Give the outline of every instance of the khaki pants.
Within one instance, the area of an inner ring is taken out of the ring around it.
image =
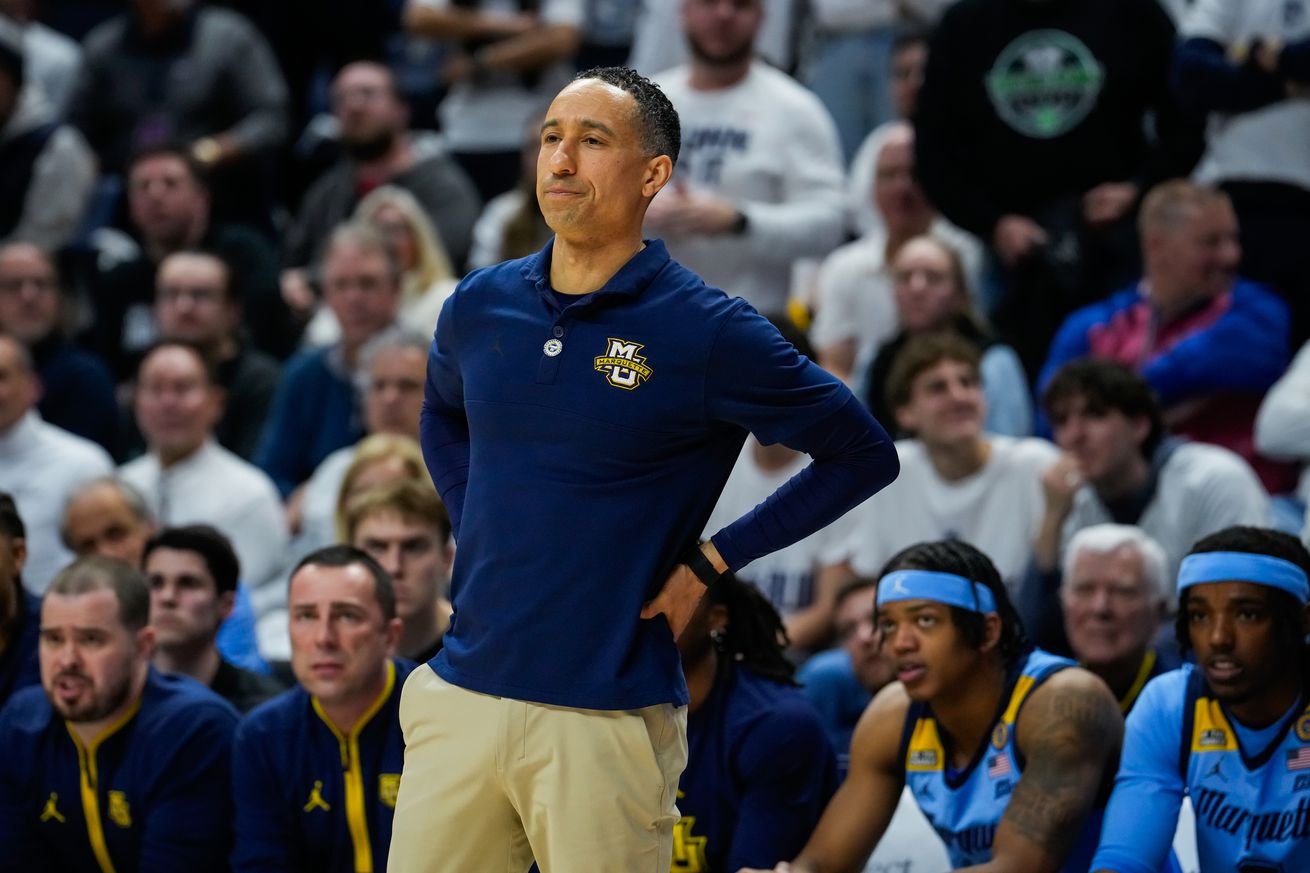
[[[675,804],[678,779],[686,763],[686,709],[664,704],[628,711],[583,710],[543,705],[477,693],[449,684],[423,664],[409,676],[402,693],[400,719],[406,746],[388,863],[389,873],[525,873],[534,858],[543,873],[669,873],[673,828],[679,816]]]

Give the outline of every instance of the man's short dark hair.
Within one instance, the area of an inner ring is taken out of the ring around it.
[[[163,260],[178,256],[190,256],[213,260],[221,266],[223,274],[223,291],[225,300],[239,302],[241,289],[234,280],[232,268],[227,258],[215,248],[197,245],[185,247],[176,251],[170,252]],[[156,272],[156,284],[159,271],[157,267]]]
[[[99,556],[88,556],[78,559],[57,574],[45,594],[74,597],[100,590],[112,590],[118,602],[120,621],[129,632],[135,632],[145,627],[149,621],[150,588],[140,572],[124,562]]]
[[[1099,416],[1114,410],[1129,418],[1145,417],[1150,423],[1150,430],[1141,448],[1143,455],[1150,458],[1166,434],[1162,416],[1154,394],[1148,383],[1131,368],[1113,361],[1084,358],[1067,363],[1054,375],[1042,394],[1042,409],[1053,423],[1059,419],[1066,404],[1078,396],[1083,398],[1087,412]]]
[[[202,559],[215,584],[216,594],[221,594],[236,590],[240,573],[239,561],[229,539],[213,526],[201,524],[164,528],[149,538],[143,550],[142,563],[144,567],[152,553],[158,549],[163,548],[195,553]]]
[[[6,492],[0,492],[0,535],[10,541],[26,538],[25,527],[12,495]]]
[[[1235,552],[1265,555],[1285,560],[1295,565],[1310,576],[1310,553],[1298,538],[1281,531],[1251,526],[1232,526],[1201,538],[1187,554],[1214,552]],[[1274,638],[1284,656],[1302,664],[1310,655],[1310,649],[1306,645],[1302,620],[1304,605],[1286,591],[1270,588],[1268,603],[1274,626]],[[1191,647],[1187,606],[1189,588],[1180,593],[1174,634],[1180,649],[1185,654]]]
[[[901,31],[894,37],[891,47],[891,54],[893,58],[898,54],[908,48],[921,45],[926,47],[929,43],[930,31],[921,27],[912,27]]]
[[[921,570],[951,573],[985,586],[993,593],[1001,623],[1001,632],[998,649],[1005,666],[1010,666],[1031,649],[1022,621],[1009,596],[1006,586],[994,564],[982,551],[958,539],[919,543],[905,548],[890,559],[879,574],[879,578],[897,570]],[[979,613],[951,606],[950,613],[954,624],[971,647],[980,648],[984,640],[984,617]]]
[[[618,88],[631,95],[636,103],[637,125],[640,131],[642,149],[650,157],[665,155],[676,165],[680,150],[681,138],[679,117],[671,102],[657,84],[628,67],[596,67],[574,75],[573,81],[595,79]]]
[[[834,610],[839,609],[843,602],[856,593],[877,587],[878,579],[871,577],[859,577],[846,581],[838,590],[834,599]]]
[[[168,348],[179,348],[194,354],[201,363],[203,372],[210,387],[218,388],[222,387],[217,363],[199,346],[186,340],[174,339],[160,339],[151,344],[145,351],[140,358],[141,363],[138,367],[138,373],[148,359],[160,350]]]
[[[908,339],[893,360],[886,381],[886,397],[892,411],[904,406],[910,401],[913,385],[918,376],[948,359],[971,367],[977,374],[981,365],[981,354],[977,346],[968,340],[952,332],[932,332],[913,336]]]
[[[396,617],[396,604],[393,582],[388,572],[373,558],[364,551],[349,545],[333,545],[318,549],[306,555],[298,562],[290,575],[292,579],[305,566],[330,567],[346,567],[356,564],[364,566],[373,578],[375,597],[381,609],[384,621],[390,621]]]
[[[184,144],[173,141],[160,141],[141,145],[132,152],[128,160],[125,176],[130,179],[132,173],[139,164],[147,160],[160,157],[170,157],[181,161],[193,182],[208,193],[209,187],[205,169],[194,157],[190,149]]]

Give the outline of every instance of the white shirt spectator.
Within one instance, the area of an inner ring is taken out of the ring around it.
[[[892,287],[892,276],[886,260],[887,235],[880,223],[862,238],[836,248],[821,264],[817,279],[816,315],[808,336],[815,348],[821,349],[849,339],[858,341],[853,373],[863,376],[882,343],[895,336],[900,327]],[[982,248],[975,238],[939,217],[929,231],[957,251],[963,263],[971,295],[975,293],[981,275],[983,256]]]
[[[852,511],[856,516],[844,550],[856,574],[874,577],[894,554],[907,546],[923,541],[956,538],[976,546],[992,560],[1014,596],[1031,561],[1033,542],[1040,528],[1045,504],[1040,478],[1043,471],[1060,457],[1057,448],[1044,440],[987,435],[991,452],[980,471],[959,481],[945,482],[936,472],[923,445],[917,440],[901,440],[896,443],[902,472],[892,484]]]
[[[36,83],[54,109],[57,117],[63,119],[81,62],[81,47],[77,41],[39,22],[34,21],[22,25],[27,81]]]
[[[831,525],[783,549],[757,559],[735,571],[738,578],[755,584],[784,617],[810,606],[815,596],[815,583],[820,566],[841,560],[840,550],[847,535],[849,513]],[[807,467],[811,459],[802,453],[781,469],[769,470],[762,469],[753,456],[754,437],[748,438],[705,528],[705,536],[709,537],[747,513],[765,500],[787,481]]]
[[[1206,152],[1193,176],[1204,185],[1227,181],[1261,181],[1285,183],[1310,190],[1310,150],[1303,146],[1310,141],[1310,102],[1302,97],[1291,97],[1253,111],[1230,115],[1212,114],[1209,121]],[[1302,5],[1279,0],[1194,0],[1180,27],[1180,39],[1208,38],[1226,46],[1250,43],[1253,39],[1278,39],[1287,44],[1310,37],[1310,16]]]
[[[644,0],[635,28],[633,44],[627,65],[648,77],[686,63],[690,57],[688,44],[679,17],[680,0]],[[764,18],[756,43],[756,53],[777,68],[790,69],[792,65],[794,40],[793,36],[794,6],[797,0],[764,0]]]
[[[1285,374],[1269,390],[1263,399],[1255,424],[1254,437],[1256,450],[1272,459],[1305,462],[1310,461],[1310,341],[1299,350]],[[1297,496],[1303,503],[1310,499],[1310,467],[1302,473],[1297,490]]]
[[[29,411],[6,433],[0,435],[0,488],[12,496],[25,527],[28,557],[22,573],[23,585],[36,596],[44,594],[55,574],[73,559],[74,555],[64,547],[60,533],[65,502],[79,487],[91,480],[113,474],[113,460],[99,445],[44,422],[36,411]]]
[[[156,455],[147,454],[120,467],[119,476],[142,494],[161,527],[201,523],[212,525],[230,539],[240,562],[242,580],[248,585],[257,617],[284,605],[285,591],[269,591],[286,557],[288,534],[280,497],[272,481],[262,471],[209,439],[190,456],[163,470]]]
[[[306,483],[302,498],[301,527],[293,542],[292,552],[298,556],[337,542],[336,521],[336,511],[341,488],[356,451],[356,444],[333,451],[320,463]]]
[[[1233,525],[1267,526],[1269,522],[1268,496],[1252,469],[1241,457],[1220,446],[1187,442],[1177,446],[1161,467],[1155,495],[1143,511],[1136,524],[1163,547],[1167,556],[1166,579],[1175,580],[1179,563],[1199,538]],[[1115,521],[1090,486],[1083,486],[1075,496],[1073,507],[1062,528],[1062,552],[1077,531],[1089,526]]]
[[[521,147],[524,127],[548,106],[552,98],[569,81],[572,67],[565,63],[557,63],[539,73],[531,87],[525,85],[518,74],[497,72],[488,75],[485,81],[463,81],[454,85],[438,108],[437,114],[447,146],[455,152],[475,152],[516,151]],[[536,15],[543,25],[582,26],[585,13],[583,0],[541,0]],[[477,7],[482,12],[511,15],[521,13],[519,0],[479,0]],[[445,9],[452,6],[451,0],[417,0],[420,4],[436,9]]]
[[[517,187],[496,196],[487,203],[474,226],[472,233],[473,238],[468,259],[469,270],[478,269],[498,263],[505,259],[503,252],[503,244],[506,226],[525,204],[525,192]]]
[[[728,88],[704,91],[691,89],[689,67],[679,67],[656,78],[680,115],[683,142],[672,185],[712,194],[730,201],[747,219],[747,229],[741,234],[669,238],[665,240],[673,257],[727,293],[743,297],[763,313],[780,312],[788,300],[792,262],[798,258],[824,256],[842,241],[844,218],[841,153],[834,122],[817,98],[793,79],[757,60],[743,80]]]

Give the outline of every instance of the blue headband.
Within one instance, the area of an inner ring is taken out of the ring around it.
[[[1268,586],[1287,592],[1303,603],[1310,600],[1310,582],[1302,569],[1287,560],[1261,554],[1238,552],[1207,552],[1189,555],[1181,561],[1177,588],[1180,593],[1193,585],[1227,581],[1243,581]]]
[[[985,586],[955,574],[920,570],[899,570],[883,576],[879,583],[876,601],[878,607],[894,602],[915,599],[927,599],[977,613],[996,612],[995,600],[991,591]]]

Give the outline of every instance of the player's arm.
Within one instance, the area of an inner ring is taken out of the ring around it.
[[[780,864],[774,869],[783,873],[856,873],[861,870],[888,826],[897,807],[903,786],[903,775],[897,758],[909,700],[900,684],[894,683],[885,688],[874,698],[857,725],[852,741],[848,776],[825,810],[814,832],[796,859],[789,864]],[[743,869],[740,873],[765,873]]]
[[[1185,674],[1177,670],[1148,683],[1127,719],[1122,757],[1111,797],[1104,816],[1099,845],[1091,868],[1102,873],[1155,873],[1163,868],[1171,847],[1184,794],[1184,786],[1178,758],[1183,715],[1177,701],[1182,697]]]
[[[1124,726],[1115,700],[1102,681],[1084,669],[1066,669],[1054,675],[1028,698],[1016,726],[1018,743],[1025,760],[1023,772],[997,829],[990,862],[966,869],[978,873],[1056,873],[1075,844],[1101,790],[1116,764]]]
[[[428,363],[424,397],[420,418],[420,445],[429,472],[447,510],[454,537],[458,541],[470,461],[470,432],[464,406],[464,386],[457,358],[455,315],[457,292],[445,301],[437,325]]]

